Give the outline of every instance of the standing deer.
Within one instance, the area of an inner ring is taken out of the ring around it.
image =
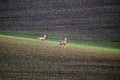
[[[64,45],[64,47],[67,43],[67,38],[63,38],[65,39],[60,41],[60,45]]]
[[[38,37],[38,40],[43,41],[46,39],[46,35],[45,35],[41,37]]]

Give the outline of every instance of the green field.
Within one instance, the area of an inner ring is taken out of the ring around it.
[[[1,0],[0,3],[0,80],[120,80],[120,38],[119,40],[120,34],[120,13],[120,0]],[[37,40],[37,36],[42,36],[47,33],[47,37],[45,42],[41,42]],[[64,47],[59,45],[59,41],[67,37],[67,46]]]
[[[7,0],[5,0],[0,1],[0,34],[5,35],[17,36],[22,37],[35,38],[42,35],[47,34],[47,39],[57,41],[63,39],[64,37],[68,37],[68,42],[78,44],[88,45],[106,47],[115,48],[119,49],[120,47],[120,42],[119,38],[120,30],[119,26],[120,18],[119,11],[120,13],[119,5],[120,7],[120,1],[118,0],[52,0],[48,1],[44,0],[30,0],[26,1],[22,0],[23,1],[11,0],[12,1]]]
[[[58,41],[64,38],[65,37],[67,37],[69,43],[83,45],[87,45],[84,47],[88,46],[92,47],[90,46],[103,47],[105,48],[103,49],[108,48],[115,49],[119,49],[120,47],[120,42],[119,41],[113,42],[115,41],[112,42],[107,40],[103,40],[103,38],[99,39],[101,38],[97,38],[89,37],[77,34],[73,33],[75,34],[67,34],[63,36],[64,35],[60,34],[61,33],[63,32],[61,30],[60,33],[58,32],[47,32],[50,34],[47,34],[47,40],[52,41]],[[29,32],[26,32],[22,31],[24,32],[19,31],[21,32],[17,31],[0,31],[0,34],[3,35],[13,36],[17,37],[30,38],[35,39],[39,36],[41,36],[45,34],[45,32],[44,32],[40,34],[33,33]],[[66,34],[65,33],[65,32],[62,33]],[[114,39],[113,37],[112,39]]]
[[[68,43],[66,47],[64,47],[60,46],[58,42],[47,40],[45,42],[41,42],[36,39],[30,38],[14,37],[10,36],[0,35],[0,76],[0,80],[119,80],[120,78],[120,50],[118,49],[114,49],[98,47],[81,45],[74,44]]]

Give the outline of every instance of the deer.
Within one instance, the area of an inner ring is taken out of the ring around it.
[[[38,40],[42,41],[46,40],[46,35],[45,35],[41,37],[38,37]]]
[[[65,46],[67,43],[67,38],[63,38],[65,39],[60,41],[60,45],[61,45]]]

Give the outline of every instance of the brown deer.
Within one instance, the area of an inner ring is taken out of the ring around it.
[[[67,43],[67,38],[63,38],[65,39],[60,41],[60,45],[64,45],[64,47]]]
[[[38,37],[38,40],[42,41],[46,40],[46,35],[45,35],[41,37]]]

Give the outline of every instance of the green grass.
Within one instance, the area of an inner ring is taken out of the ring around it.
[[[58,45],[58,41],[64,38],[65,37],[69,38],[68,39],[68,43],[74,44],[78,44],[74,46],[80,45],[79,48],[80,46],[81,48],[81,44],[83,48],[84,46],[83,45],[85,45],[86,48],[87,46],[96,48],[101,49],[98,47],[103,47],[102,50],[104,47],[104,51],[105,49],[112,50],[118,50],[119,52],[119,48],[120,44],[119,45],[120,42],[110,42],[103,39],[97,38],[88,37],[84,36],[81,36],[77,34],[67,34],[63,36],[62,34],[65,32],[59,32],[61,33],[57,32],[48,32],[49,34],[47,36],[47,41],[50,41],[48,42],[53,41],[51,43],[57,42]],[[0,31],[0,35],[4,35],[7,36],[5,35],[11,36],[20,37],[24,38],[35,39],[39,36],[41,36],[45,34],[45,32],[40,33],[36,33],[24,32],[25,31],[21,32],[7,31]],[[74,38],[75,38],[75,40],[71,40]],[[73,46],[75,45],[71,45]]]
[[[119,80],[120,70],[120,63],[119,65],[120,59],[120,54],[119,50],[114,50],[101,48],[97,47],[99,48],[89,46],[73,44],[68,43],[66,47],[60,47],[62,46],[58,45],[58,42],[46,40],[45,42],[41,42],[36,39],[26,38],[18,37],[14,37],[10,36],[0,35],[0,65],[1,63],[0,68],[1,75],[0,79],[3,80],[21,80],[19,79],[26,80],[34,80],[38,79],[43,80],[67,80],[65,79],[72,80]]]
[[[109,51],[116,52],[120,52],[120,49],[111,48],[105,47],[91,46],[89,45],[77,44],[68,43],[67,46],[68,47],[80,48],[93,49],[98,50]],[[4,35],[0,35],[2,37],[9,37],[17,39],[17,38],[21,39],[32,40],[32,41],[36,41],[36,39],[34,38],[26,38],[25,35],[23,39],[23,37],[18,37],[20,36],[17,37]],[[58,45],[60,43],[56,41],[46,40],[47,43],[53,45]]]

